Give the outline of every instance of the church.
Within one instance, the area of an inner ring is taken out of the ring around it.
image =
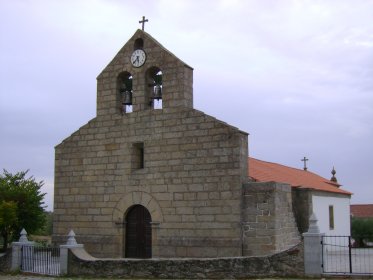
[[[87,251],[96,257],[154,258],[163,257],[221,257],[265,255],[285,250],[299,243],[301,239],[293,209],[292,185],[287,182],[259,181],[249,177],[248,133],[193,108],[193,68],[175,56],[146,32],[139,29],[120,50],[97,78],[97,113],[95,117],[55,147],[55,180],[53,232],[52,241],[57,244],[64,243],[68,232],[73,228],[78,242],[84,244]]]

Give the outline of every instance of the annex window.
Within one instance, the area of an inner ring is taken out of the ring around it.
[[[140,142],[142,143],[134,143],[132,147],[132,169],[134,170],[143,169],[144,167],[144,143]]]
[[[334,209],[333,205],[329,205],[329,228],[330,230],[334,230]]]

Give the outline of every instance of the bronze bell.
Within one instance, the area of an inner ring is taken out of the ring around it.
[[[132,92],[128,90],[126,90],[123,94],[123,102],[121,102],[125,105],[132,105]]]
[[[158,83],[156,86],[155,84],[154,91],[153,99],[158,99],[156,100],[162,99],[162,89],[160,85]]]

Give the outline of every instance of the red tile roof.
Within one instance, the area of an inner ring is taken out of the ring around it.
[[[366,218],[373,218],[373,204],[362,204],[358,205],[350,205],[350,208],[351,214],[353,217]]]
[[[281,182],[290,184],[292,187],[303,188],[308,188],[321,191],[343,194],[347,195],[351,195],[352,193],[339,188],[339,184],[331,181],[309,171],[305,171],[302,169],[298,169],[286,166],[280,164],[263,161],[249,157],[248,162],[248,171],[249,177],[256,181],[262,182],[271,181]]]

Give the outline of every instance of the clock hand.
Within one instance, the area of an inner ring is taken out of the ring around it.
[[[139,62],[139,56],[136,56],[136,59],[131,63],[135,64],[136,61]]]

